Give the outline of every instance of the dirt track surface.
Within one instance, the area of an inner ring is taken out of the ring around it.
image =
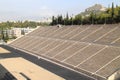
[[[10,51],[8,51],[8,50],[1,47],[0,48],[0,54],[6,53],[10,53]]]

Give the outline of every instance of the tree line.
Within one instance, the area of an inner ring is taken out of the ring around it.
[[[12,22],[8,21],[6,22],[1,22],[0,25],[0,30],[8,28],[7,29],[14,27],[17,28],[17,27],[20,28],[24,28],[29,27],[34,28],[38,26],[39,26],[43,25],[41,26],[48,25],[47,23],[36,22],[32,21],[22,21]]]
[[[98,14],[94,13],[94,11],[89,14],[89,16],[82,16],[81,14],[77,15],[74,17],[69,17],[68,13],[67,13],[65,18],[64,19],[62,15],[58,15],[57,17],[53,16],[52,19],[51,25],[55,25],[59,24],[64,25],[79,25],[84,24],[82,25],[87,24],[111,24],[120,23],[120,6],[116,5],[115,7],[113,2],[112,5],[112,6],[108,8],[107,9],[107,10]]]

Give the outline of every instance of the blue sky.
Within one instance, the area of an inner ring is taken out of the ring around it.
[[[45,17],[49,17],[53,15],[63,14],[64,15],[68,12],[71,16],[71,14],[75,14],[74,15],[79,13],[83,11],[87,8],[97,3],[97,4],[101,4],[106,7],[108,7],[109,4],[110,6],[113,1],[115,5],[116,4],[120,5],[120,1],[118,0],[1,0],[0,3],[0,22],[3,21],[8,21],[8,20],[12,21],[25,20],[29,20],[38,21],[42,18]]]

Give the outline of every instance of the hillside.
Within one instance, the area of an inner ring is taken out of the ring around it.
[[[86,10],[78,15],[87,16],[88,16],[92,13],[91,12],[97,13],[95,14],[98,14],[107,10],[108,9],[100,4],[96,4],[92,6],[86,9],[84,9]]]

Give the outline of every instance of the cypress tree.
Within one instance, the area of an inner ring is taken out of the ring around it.
[[[4,31],[2,27],[2,32],[1,33],[3,42],[5,40]]]
[[[9,39],[9,38],[7,30],[6,29],[6,34],[5,41],[6,43]]]
[[[114,18],[114,3],[112,3],[112,10],[111,15],[113,21]]]

